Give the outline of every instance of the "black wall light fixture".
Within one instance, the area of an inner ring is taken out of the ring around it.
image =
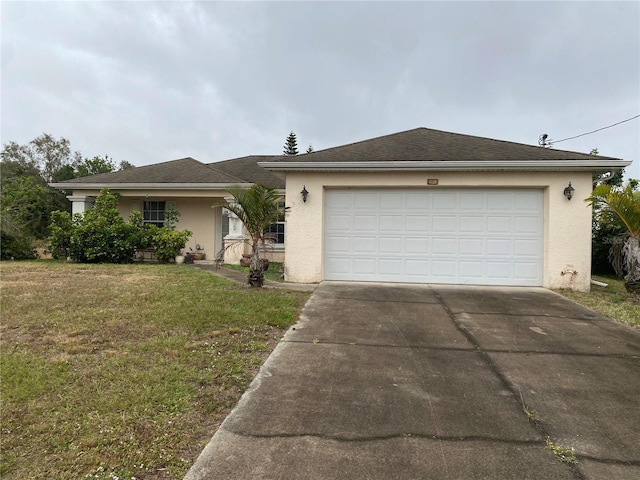
[[[300,193],[301,193],[303,200],[304,203],[305,201],[306,203],[309,192],[306,189],[306,185],[305,185]]]
[[[570,181],[568,185],[564,190],[564,195],[569,201],[572,199],[575,189],[571,186],[571,182]]]

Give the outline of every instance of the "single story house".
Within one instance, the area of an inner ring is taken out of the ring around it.
[[[65,181],[51,185],[72,192],[73,212],[85,211],[102,188],[121,194],[119,209],[125,217],[133,210],[144,211],[145,221],[159,222],[167,202],[174,202],[181,213],[178,227],[194,231],[189,246],[202,245],[211,258],[226,245],[243,240],[242,226],[219,205],[230,186],[248,186],[256,182],[280,189],[290,211],[273,229],[279,239],[270,253],[277,260],[285,260],[285,281],[304,283],[326,280],[536,286],[587,291],[590,285],[592,209],[583,201],[592,191],[592,174],[617,170],[630,165],[630,161],[421,128],[295,156],[249,156],[208,164],[189,158]],[[235,261],[241,252],[232,248],[227,251],[226,261]]]

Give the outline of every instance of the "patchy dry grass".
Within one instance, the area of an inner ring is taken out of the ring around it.
[[[608,287],[602,287],[592,284],[590,293],[575,292],[567,290],[559,290],[558,293],[577,302],[610,318],[619,322],[636,328],[640,328],[640,304],[636,301],[632,295],[627,293],[625,289],[623,280],[613,277],[604,277],[594,276],[593,279],[602,282],[607,283]]]
[[[1,262],[0,384],[1,388],[0,475],[3,480],[23,479],[124,479],[153,480],[182,478],[201,450],[238,399],[287,326],[295,322],[308,294],[300,292],[246,289],[204,271],[184,266],[166,265],[79,265],[48,261],[29,262]]]

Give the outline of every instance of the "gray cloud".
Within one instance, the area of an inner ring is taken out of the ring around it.
[[[592,130],[640,113],[640,4],[633,2],[54,2],[2,2],[2,18],[2,141],[26,142],[43,132],[66,137],[86,156],[103,154],[142,165],[189,155],[207,162],[244,155],[280,153],[288,131],[294,130],[303,149],[309,142],[319,149],[421,126],[533,144],[542,132],[557,140]],[[639,119],[602,132],[556,145],[560,149],[586,151],[597,146],[602,154],[640,161]],[[640,178],[640,167],[635,163],[629,174]]]

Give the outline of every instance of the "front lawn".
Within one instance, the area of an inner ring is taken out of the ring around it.
[[[0,262],[2,321],[0,327],[1,448],[0,475],[3,479],[85,479],[155,480],[181,479],[245,389],[286,328],[295,322],[309,293],[267,289],[248,289],[204,271],[186,266],[142,264],[130,265],[84,265],[50,261]]]
[[[569,290],[559,290],[558,293],[606,316],[619,322],[636,328],[640,328],[640,304],[635,300],[633,296],[627,293],[624,286],[624,281],[615,277],[609,277],[593,276],[592,279],[602,282],[607,283],[608,287],[602,287],[595,285],[591,285],[591,293],[574,292]]]

